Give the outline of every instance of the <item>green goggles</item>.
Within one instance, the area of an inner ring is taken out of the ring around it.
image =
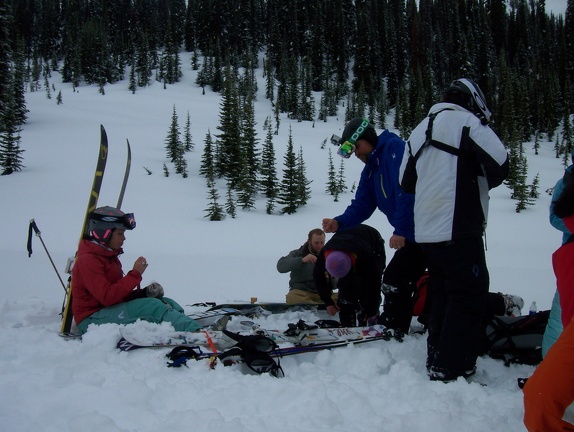
[[[363,119],[362,123],[358,127],[348,140],[341,144],[337,152],[337,154],[345,158],[349,158],[355,152],[356,148],[356,142],[369,125],[369,121],[367,119]]]
[[[348,141],[346,141],[342,144],[341,144],[337,151],[337,154],[344,158],[350,158],[350,157],[354,152],[356,148],[356,145]]]

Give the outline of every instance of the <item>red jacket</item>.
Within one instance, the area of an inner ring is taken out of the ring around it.
[[[563,245],[555,251],[552,257],[553,268],[557,279],[557,288],[559,295],[562,315],[561,315],[563,326],[566,327],[570,322],[574,316],[574,242],[570,242]],[[574,232],[574,214],[562,219],[566,226],[571,232]]]
[[[72,310],[74,318],[78,324],[87,317],[105,307],[113,305],[139,297],[142,291],[138,288],[143,276],[136,271],[131,270],[124,276],[121,263],[118,257],[123,251],[114,251],[103,247],[89,240],[81,240],[77,255],[72,271],[72,285],[73,289]]]

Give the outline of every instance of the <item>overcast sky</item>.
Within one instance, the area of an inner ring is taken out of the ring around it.
[[[552,12],[556,15],[562,14],[564,18],[567,4],[567,0],[546,0],[546,9],[548,13]]]

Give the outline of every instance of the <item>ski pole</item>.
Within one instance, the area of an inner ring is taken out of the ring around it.
[[[41,236],[41,233],[36,224],[34,219],[30,219],[27,248],[30,258],[32,254],[32,229],[40,240],[47,255],[55,271],[66,294],[68,294],[68,291],[57,269],[47,248]]]

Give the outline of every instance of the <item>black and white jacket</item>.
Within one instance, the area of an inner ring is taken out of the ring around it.
[[[470,237],[481,236],[485,230],[488,212],[488,191],[501,184],[508,174],[508,154],[502,142],[488,125],[482,125],[480,120],[471,112],[456,104],[440,102],[432,107],[428,116],[413,131],[408,140],[400,171],[400,182],[407,192],[415,193],[414,217],[415,225],[415,240],[419,243],[435,243]],[[433,114],[435,114],[431,129],[428,122]]]

